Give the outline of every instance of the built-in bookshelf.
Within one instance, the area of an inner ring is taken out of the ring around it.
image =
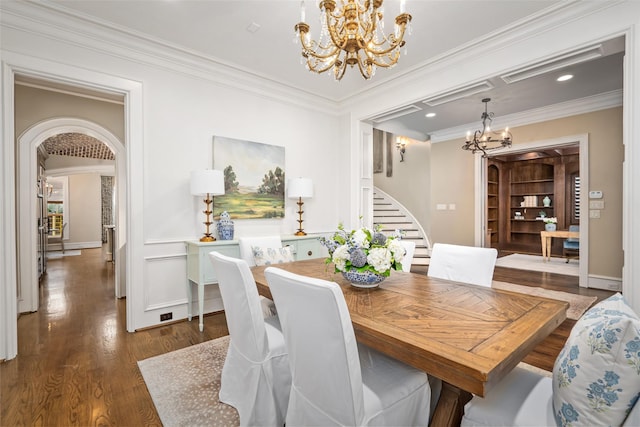
[[[566,228],[565,219],[566,214],[565,197],[566,191],[565,180],[570,179],[564,176],[567,162],[578,162],[578,156],[572,154],[522,160],[523,156],[506,156],[489,159],[487,163],[487,231],[487,238],[493,247],[498,249],[537,254],[541,253],[541,245],[540,232],[544,230],[544,217],[557,217],[559,229]]]

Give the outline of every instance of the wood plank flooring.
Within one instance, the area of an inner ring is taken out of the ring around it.
[[[19,353],[17,358],[0,364],[0,426],[157,426],[161,424],[136,363],[136,361],[216,338],[228,334],[224,313],[217,313],[205,317],[204,332],[198,332],[197,321],[183,321],[134,333],[126,333],[125,301],[114,298],[113,264],[106,262],[102,249],[84,249],[81,256],[71,256],[49,261],[47,273],[40,286],[40,308],[38,312],[21,315],[18,321]],[[612,292],[578,288],[575,277],[500,268],[496,268],[494,279],[503,281],[607,298]],[[549,370],[575,322],[567,320],[524,361]]]

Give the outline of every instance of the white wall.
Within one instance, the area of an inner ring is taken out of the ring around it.
[[[329,110],[308,102],[309,107],[301,106],[305,96],[286,96],[265,94],[266,86],[256,90],[236,81],[224,81],[213,71],[178,62],[159,61],[156,56],[129,52],[127,42],[116,48],[101,46],[93,39],[86,39],[60,29],[39,25],[38,30],[51,35],[47,37],[6,26],[2,27],[2,53],[15,52],[38,61],[50,61],[140,83],[142,87],[143,140],[126,140],[125,144],[142,144],[144,162],[129,165],[128,173],[141,177],[143,184],[142,210],[131,218],[131,227],[143,234],[143,246],[140,251],[130,246],[136,265],[127,265],[126,269],[138,269],[143,281],[131,283],[132,291],[126,297],[133,299],[134,330],[159,323],[159,313],[172,310],[174,319],[186,318],[186,258],[183,240],[198,239],[203,231],[202,201],[190,195],[188,181],[191,170],[212,167],[212,137],[217,135],[260,142],[285,147],[285,169],[287,176],[305,176],[314,180],[314,198],[305,201],[305,231],[312,233],[332,230],[350,208],[333,202],[333,194],[340,190],[339,176],[330,169],[348,170],[349,156],[335,155],[347,139],[340,134],[341,119]],[[296,228],[295,201],[287,199],[285,220],[236,221],[236,233],[239,238],[244,235],[291,234]],[[212,289],[207,291],[205,312],[223,308]],[[118,49],[120,56],[100,52],[102,47],[108,50]]]

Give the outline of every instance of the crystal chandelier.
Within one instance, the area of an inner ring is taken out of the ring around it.
[[[492,132],[490,128],[494,114],[493,112],[488,112],[488,103],[492,100],[489,98],[485,98],[481,100],[485,105],[485,110],[482,114],[482,130],[476,130],[471,139],[471,132],[467,131],[466,141],[462,148],[462,149],[471,151],[474,154],[479,151],[483,153],[483,157],[487,157],[487,151],[490,151],[506,147],[511,147],[512,143],[512,136],[507,126],[502,133],[498,132]],[[501,138],[496,138],[491,135],[501,135]]]
[[[294,26],[302,45],[302,55],[309,70],[318,73],[322,73],[332,68],[335,80],[341,80],[345,73],[347,65],[353,68],[356,64],[365,80],[375,75],[376,67],[390,68],[396,64],[400,55],[400,48],[405,45],[404,34],[411,20],[411,15],[405,12],[405,0],[401,0],[400,13],[395,19],[395,31],[387,36],[383,32],[384,28],[382,4],[384,0],[340,0],[340,8],[336,9],[336,0],[319,0],[319,6],[321,13],[321,33],[318,41],[312,40],[309,34],[310,27],[305,21],[304,0],[301,4],[301,21]]]

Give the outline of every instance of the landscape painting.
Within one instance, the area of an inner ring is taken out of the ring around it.
[[[284,204],[285,174],[284,170],[285,154],[284,147],[224,137],[214,136],[213,141],[213,168],[224,172],[225,188],[225,195],[214,197],[214,205],[213,210],[215,219],[224,211],[228,212],[232,219],[263,219],[284,218]]]

